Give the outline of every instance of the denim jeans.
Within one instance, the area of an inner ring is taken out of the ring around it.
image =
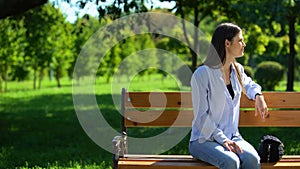
[[[243,152],[243,153],[239,154],[229,151],[224,147],[217,142],[211,141],[207,141],[203,143],[199,143],[198,140],[192,141],[189,146],[189,150],[192,156],[197,159],[207,162],[221,169],[260,169],[260,158],[253,146],[251,145],[241,137],[235,137],[231,139],[234,141],[242,148]]]

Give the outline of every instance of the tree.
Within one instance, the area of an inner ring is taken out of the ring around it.
[[[264,54],[265,51],[266,53],[266,46],[268,45],[269,39],[269,38],[258,25],[254,24],[252,24],[248,26],[243,28],[244,30],[245,28],[246,33],[244,33],[244,37],[247,45],[246,48],[246,52],[245,56],[238,59],[240,61],[245,65],[248,65],[252,67],[252,68],[255,67],[256,63],[255,62],[255,58],[260,56]]]
[[[96,5],[98,6],[99,16],[100,17],[108,16],[112,19],[114,20],[121,17],[122,16],[127,15],[133,12],[139,13],[140,12],[144,12],[148,11],[144,4],[144,0],[114,0],[112,4],[105,7],[104,8],[99,5],[99,1],[96,1]],[[111,2],[108,0],[102,0],[102,2]]]
[[[108,22],[103,20],[99,22],[97,19],[92,17],[88,15],[84,15],[82,18],[78,18],[74,24],[73,36],[76,37],[74,41],[75,48],[75,52],[74,59],[71,66],[68,71],[70,77],[75,76],[73,77],[77,80],[77,84],[80,84],[80,79],[85,76],[89,75],[91,72],[90,66],[83,66],[77,67],[74,71],[74,69],[78,56],[83,48],[87,41],[90,40],[92,41],[94,39],[90,39],[93,34],[104,24]],[[86,57],[87,58],[81,58],[79,62],[83,62],[78,64],[82,65],[90,65],[89,61],[90,62],[95,62],[95,60],[92,60]],[[89,49],[96,52],[98,50],[103,50],[101,49]],[[96,48],[96,47],[92,45],[90,46],[85,46],[86,47],[90,48],[91,47]]]
[[[61,14],[57,20],[57,24],[54,24],[51,28],[52,33],[51,42],[52,50],[52,55],[50,63],[50,69],[54,71],[54,75],[57,82],[57,87],[61,87],[60,78],[67,74],[67,71],[74,59],[74,43],[73,45],[74,40],[71,32],[72,30],[72,25],[69,23],[64,23],[64,18]]]
[[[37,88],[38,72],[39,74],[39,86],[44,75],[44,71],[45,67],[49,64],[50,60],[50,56],[49,51],[51,48],[47,45],[48,35],[48,31],[51,26],[50,22],[46,22],[46,20],[48,20],[49,15],[47,15],[47,12],[46,7],[40,6],[38,7],[30,10],[25,13],[24,12],[25,20],[25,26],[27,30],[26,34],[26,38],[29,44],[30,44],[26,49],[26,55],[27,55],[32,58],[30,60],[30,65],[33,71],[33,88],[35,89]]]
[[[158,66],[157,64],[158,60],[154,49],[155,47],[154,43],[151,38],[149,34],[144,34],[142,35],[138,35],[127,38],[120,42],[112,51],[105,60],[110,72],[108,72],[107,76],[108,80],[116,72],[120,77],[123,75],[128,78],[133,75],[139,74],[140,75],[145,75],[153,73],[153,71],[158,71],[150,68],[157,68]],[[149,49],[151,50],[144,50]],[[129,31],[131,30],[126,30]],[[126,79],[129,80],[131,79]]]
[[[146,0],[112,0],[114,1],[108,0],[78,0],[74,1],[66,0],[62,0],[72,5],[77,7],[81,10],[85,8],[87,4],[91,3],[96,6],[97,9],[99,14],[99,20],[105,19],[109,18],[113,20],[117,19],[125,15],[127,15],[134,12],[138,13],[139,12],[144,12],[148,11],[148,10],[144,4],[145,3],[144,1]]]
[[[197,29],[206,18],[212,18],[216,24],[221,21],[227,21],[234,22],[241,26],[245,31],[249,30],[247,39],[248,37],[249,60],[249,64],[253,66],[255,57],[263,55],[268,45],[268,38],[271,36],[280,37],[289,36],[289,48],[288,77],[287,90],[293,90],[294,73],[296,50],[295,48],[296,40],[297,27],[295,27],[296,22],[299,22],[300,11],[298,10],[300,7],[300,0],[276,0],[272,1],[258,0],[240,1],[242,0],[227,0],[213,1],[197,0],[193,1],[185,0],[161,0],[159,1],[174,2],[176,4],[174,8],[170,10],[183,19],[182,21],[187,20],[193,22],[196,30],[188,32],[184,23],[182,28],[186,42],[190,48],[190,59],[192,63],[192,69],[196,68],[198,64],[197,59],[200,50],[199,43],[199,37]],[[116,0],[112,3],[108,5],[100,7],[102,2],[108,2],[105,0],[101,1],[86,0],[77,0],[77,4],[82,8],[89,2],[94,2],[98,7],[99,14],[100,17],[108,15],[115,19],[121,16],[134,12],[146,11],[143,0]],[[244,58],[243,62],[248,64],[248,58]],[[279,24],[279,29],[277,28]]]
[[[269,40],[268,44],[265,46],[266,50],[263,54],[262,56],[258,57],[255,58],[255,62],[258,63],[260,63],[264,61],[274,61],[280,63],[283,67],[286,72],[287,72],[288,66],[288,59],[289,55],[288,46],[289,42],[288,37],[289,36],[279,37],[272,36],[268,38]]]
[[[98,75],[106,77],[106,82],[109,83],[111,78],[113,75],[117,70],[118,66],[121,62],[122,61],[121,54],[122,53],[121,44],[119,43],[113,47],[103,58],[100,64],[100,66],[98,70]],[[113,40],[115,40],[114,38]]]
[[[23,61],[24,55],[24,49],[26,45],[25,36],[24,19],[22,18],[18,19],[10,17],[7,17],[7,18],[0,20],[0,28],[1,32],[0,37],[0,47],[1,45],[0,52],[0,93],[2,90],[2,81],[4,80],[5,84],[4,91],[7,91],[7,82],[9,79],[9,74],[12,73],[14,68],[18,66],[19,63]]]
[[[172,9],[171,10],[181,17],[183,22],[182,22],[185,40],[188,45],[190,49],[191,58],[192,64],[190,69],[195,70],[198,65],[197,60],[198,55],[200,51],[199,50],[199,33],[198,28],[200,24],[205,18],[209,16],[213,17],[215,16],[215,12],[219,10],[218,8],[223,7],[225,8],[229,5],[224,1],[211,1],[197,0],[193,1],[185,0],[173,0],[176,4],[176,6]],[[186,25],[185,26],[184,20],[186,20],[191,21],[194,25],[195,27],[191,37],[188,36]],[[160,0],[161,2],[165,1],[170,2],[170,0]]]
[[[231,6],[232,11],[228,13],[231,18],[234,18],[243,23],[253,24],[254,23],[258,25],[269,35],[275,35],[276,37],[280,37],[288,35],[289,39],[289,51],[288,70],[287,91],[293,91],[294,74],[295,64],[294,66],[296,53],[295,49],[296,39],[296,33],[295,26],[296,22],[300,20],[300,10],[299,12],[300,4],[300,0],[276,0],[272,1],[258,0],[252,0],[247,2],[239,1]],[[279,24],[281,29],[277,32],[274,26],[274,22],[275,23]]]
[[[190,56],[189,58],[190,51],[189,47],[187,45],[180,41],[171,37],[160,37],[155,40],[156,46],[156,48],[162,49],[174,54],[178,57],[186,62],[187,64],[190,63]],[[161,52],[160,54],[159,52],[159,62],[161,65],[163,71],[159,71],[160,75],[161,73],[163,77],[166,77],[169,73],[173,73],[179,78],[177,79],[181,79],[177,72],[174,72],[175,69],[180,69],[180,67],[173,67],[181,64],[175,62],[177,61],[173,59],[169,54]],[[180,27],[176,27],[169,31],[171,31],[175,32],[172,34],[179,34],[179,36],[178,37],[182,35],[182,31],[180,30],[175,29]],[[182,76],[187,76],[186,74]]]
[[[70,62],[70,56],[73,55],[71,42],[69,38],[71,37],[69,26],[65,24],[64,18],[61,12],[49,3],[47,4],[28,11],[24,14],[25,16],[25,26],[27,29],[26,39],[30,45],[26,48],[26,54],[31,57],[30,63],[33,70],[33,88],[36,89],[37,87],[36,83],[38,79],[39,81],[38,88],[40,88],[42,80],[44,76],[46,70],[51,64],[52,68],[56,71],[56,80],[58,80],[58,87],[60,84],[58,77],[61,77],[62,65],[66,65],[62,62]]]

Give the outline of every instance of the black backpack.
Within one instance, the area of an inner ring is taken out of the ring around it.
[[[261,162],[275,162],[279,161],[282,157],[284,153],[284,148],[283,150],[284,145],[283,144],[277,137],[270,135],[264,135],[266,136],[262,136],[259,146],[258,153],[261,159]]]

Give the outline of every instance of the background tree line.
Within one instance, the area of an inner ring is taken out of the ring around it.
[[[42,80],[46,77],[55,79],[58,87],[61,87],[60,79],[65,76],[77,79],[79,84],[81,77],[90,73],[88,66],[80,69],[73,73],[75,63],[81,49],[90,36],[103,26],[120,17],[133,13],[150,11],[165,12],[171,13],[185,20],[189,21],[202,30],[210,37],[216,25],[225,21],[237,23],[244,29],[245,40],[247,44],[245,57],[238,61],[246,66],[247,71],[258,79],[272,77],[265,74],[256,76],[262,72],[258,67],[261,62],[270,61],[279,63],[278,67],[271,64],[272,72],[277,71],[287,75],[287,90],[293,90],[293,80],[300,80],[300,75],[293,72],[299,69],[299,38],[300,26],[299,28],[300,1],[296,0],[251,0],[246,2],[238,0],[218,0],[214,1],[196,0],[192,1],[184,0],[159,0],[168,2],[175,1],[174,9],[152,9],[146,8],[144,0],[115,0],[103,6],[104,0],[78,0],[74,5],[82,9],[89,2],[97,6],[99,18],[86,15],[80,17],[73,23],[68,22],[66,18],[54,4],[48,3],[29,10],[21,14],[10,16],[0,20],[1,29],[0,40],[0,91],[7,91],[7,82],[11,80],[32,80],[34,89],[42,87]],[[196,30],[188,35],[184,23],[180,31],[175,28],[169,31],[179,32],[188,46],[181,43],[172,38],[149,34],[139,35],[128,38],[114,46],[104,57],[98,70],[98,75],[105,78],[108,83],[111,77],[117,70],[120,63],[129,55],[146,48],[161,48],[178,54],[193,70],[200,64],[199,53],[203,50],[199,44],[203,41],[198,35]],[[141,74],[157,73],[166,74],[160,71],[146,70]],[[128,66],[124,74],[135,72],[134,67]],[[148,64],[136,62],[138,56],[133,56],[130,64]],[[90,65],[94,61],[86,59],[85,64]],[[123,29],[119,32],[130,33],[130,30]],[[271,85],[267,90],[273,90]],[[152,62],[159,62],[159,60],[152,60]],[[102,50],[94,48],[89,50]],[[71,1],[64,0],[71,4]]]

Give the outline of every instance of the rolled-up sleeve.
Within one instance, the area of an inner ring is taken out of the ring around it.
[[[239,66],[240,71],[242,78],[243,84],[245,88],[247,96],[250,99],[255,100],[255,96],[257,93],[261,93],[262,89],[261,86],[253,81],[252,78],[245,74],[247,73],[244,72],[244,68],[240,65]]]

